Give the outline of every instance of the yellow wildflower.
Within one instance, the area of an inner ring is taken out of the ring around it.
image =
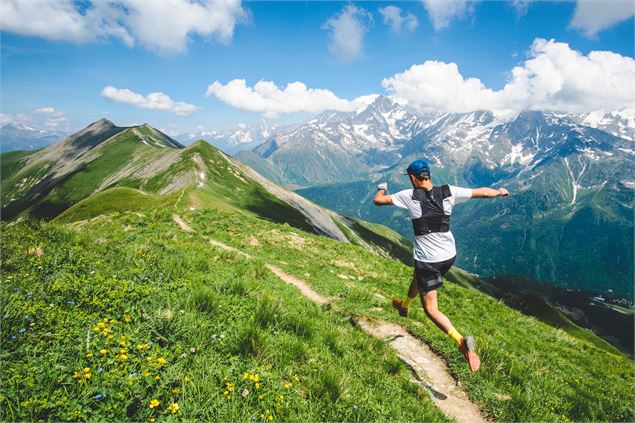
[[[172,414],[176,413],[179,409],[179,407],[177,403],[172,403],[168,408],[169,412],[170,410]]]
[[[273,416],[271,415],[269,415],[268,418],[269,421],[272,421],[273,420]]]
[[[122,347],[126,347],[127,346],[126,342],[122,341],[118,344]]]
[[[131,320],[132,320],[130,315],[125,315],[124,317],[124,321],[127,323],[131,322]]]
[[[97,326],[94,326],[93,329],[94,332],[99,332],[100,330],[101,329]]]
[[[259,389],[260,387],[259,383],[256,383],[255,386],[256,389]]]
[[[296,376],[294,376],[293,379],[296,383],[297,382],[299,381],[299,378]]]
[[[154,399],[150,401],[150,403],[149,407],[151,408],[155,408],[159,406],[160,404],[160,402],[158,400]]]
[[[146,359],[149,363],[150,362],[152,361],[152,357],[151,356],[147,356]]]
[[[145,372],[144,375],[144,377],[146,377],[150,376],[150,373],[149,372]]]
[[[86,354],[86,357],[92,357],[93,355],[93,353],[90,353],[90,352]]]
[[[83,372],[86,373],[90,372],[90,368],[88,367],[87,367],[83,369]]]
[[[105,328],[106,326],[107,325],[103,322],[100,322],[96,325],[101,328]]]
[[[180,391],[181,390],[177,387],[174,388],[170,391],[174,394],[178,394]]]
[[[102,349],[98,352],[101,352],[99,353],[103,355],[107,354],[108,351],[106,349]]]
[[[184,378],[184,382],[189,382],[191,380],[189,376],[185,376]]]
[[[129,357],[125,354],[121,354],[117,357],[122,361],[126,361],[128,358]]]
[[[148,422],[153,423],[157,420],[153,417],[148,420],[150,421]]]
[[[161,357],[157,359],[157,363],[161,365],[164,365],[168,362],[163,358]]]
[[[91,373],[85,373],[84,376],[86,379],[90,379],[91,377]]]
[[[161,379],[160,376],[156,375],[158,376],[155,376],[155,380],[159,381]]]
[[[243,378],[246,379],[249,377],[249,373],[245,372],[243,375]]]

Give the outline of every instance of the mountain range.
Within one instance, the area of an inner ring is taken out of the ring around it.
[[[388,229],[350,219],[315,205],[298,195],[271,182],[253,170],[202,140],[197,141],[186,147],[162,132],[146,124],[132,127],[119,127],[105,119],[101,119],[53,145],[35,152],[13,151],[2,155],[1,208],[2,220],[12,220],[30,217],[49,219],[96,213],[105,213],[109,210],[129,210],[141,207],[163,207],[169,203],[176,207],[183,204],[191,210],[200,208],[231,209],[327,236],[345,242],[359,244],[381,256],[400,256],[407,261],[407,242]],[[98,203],[102,209],[94,210]]]
[[[63,138],[66,134],[59,131],[55,131],[39,128],[35,128],[19,122],[14,122],[3,125],[0,129],[0,152],[5,152],[17,150],[35,150],[46,147],[54,143]]]
[[[633,298],[633,214],[635,113],[633,109],[579,114],[538,111],[525,111],[518,113],[485,111],[419,115],[381,95],[356,112],[323,112],[291,131],[271,138],[250,152],[237,153],[237,157],[273,180],[297,187],[299,193],[316,202],[344,214],[384,224],[409,237],[411,229],[404,213],[389,209],[378,209],[372,205],[374,181],[388,180],[393,191],[409,187],[406,179],[402,174],[409,162],[416,158],[426,158],[433,167],[433,182],[467,186],[506,186],[513,192],[508,201],[472,202],[458,208],[453,225],[460,251],[459,264],[471,271],[482,275],[521,274],[571,287]]]

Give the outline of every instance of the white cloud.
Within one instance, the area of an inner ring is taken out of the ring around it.
[[[109,37],[119,38],[125,45],[132,46],[138,43],[151,50],[166,54],[171,54],[184,51],[191,35],[213,38],[226,43],[232,39],[235,26],[249,17],[247,11],[243,9],[240,0],[206,0],[200,1],[182,0],[160,1],[134,0],[113,0],[108,2],[99,0],[89,0],[81,12],[77,3],[72,0],[40,0],[36,1],[2,0],[0,4],[0,30],[16,33],[21,35],[41,37],[51,40],[60,40],[78,43],[86,43]]]
[[[423,4],[429,15],[434,27],[437,31],[447,27],[454,18],[462,18],[473,12],[475,0],[422,0]]]
[[[37,113],[48,114],[54,114],[59,112],[54,108],[52,107],[42,107],[44,108],[39,108],[35,110]]]
[[[520,17],[524,16],[527,13],[530,3],[535,0],[511,0],[511,5],[514,9],[518,17]]]
[[[574,14],[570,26],[579,30],[589,37],[593,37],[598,33],[614,25],[635,16],[635,3],[631,0],[606,0],[602,1],[596,0],[578,0]]]
[[[168,111],[180,116],[187,116],[199,109],[197,106],[183,102],[175,102],[168,96],[161,92],[153,92],[145,96],[134,92],[128,89],[119,89],[112,86],[106,86],[101,92],[102,96],[112,101],[129,104],[137,107],[149,109]]]
[[[46,116],[43,124],[48,128],[51,129],[59,129],[63,125],[67,124],[68,122],[64,112],[58,110],[52,107],[43,107],[35,110],[36,113]]]
[[[586,56],[570,48],[568,44],[552,40],[536,39],[531,47],[528,60],[511,70],[509,81],[501,90],[495,91],[488,88],[477,78],[464,78],[455,63],[427,61],[383,80],[382,85],[397,101],[408,104],[421,111],[435,111],[466,112],[480,109],[501,110],[545,109],[578,112],[586,112],[600,108],[615,109],[635,106],[635,60],[609,51],[592,51]]]
[[[415,30],[418,24],[418,18],[409,12],[402,16],[400,8],[392,5],[390,5],[383,8],[379,8],[379,12],[382,14],[384,23],[390,26],[392,31],[397,34],[401,32],[404,27],[411,32]]]
[[[352,100],[340,99],[330,90],[309,88],[304,84],[297,81],[289,84],[282,90],[272,81],[259,81],[253,87],[249,87],[244,79],[234,79],[224,85],[217,81],[209,85],[207,91],[206,96],[213,95],[223,102],[237,109],[261,113],[268,118],[276,117],[281,114],[299,112],[317,112],[325,110],[351,111],[356,109],[367,97],[362,97]]]
[[[0,125],[3,126],[7,124],[11,123],[15,121],[14,117],[11,115],[5,114],[1,112],[0,113]]]
[[[359,57],[362,53],[364,36],[372,20],[371,14],[364,9],[350,4],[343,8],[341,12],[332,17],[322,26],[328,33],[330,39],[329,50],[339,60],[343,62],[351,61]]]

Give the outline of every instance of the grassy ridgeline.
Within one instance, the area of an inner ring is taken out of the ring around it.
[[[246,261],[238,255],[213,249],[201,238],[178,230],[168,213],[144,217],[132,214],[113,220],[101,217],[78,231],[55,224],[23,223],[3,228],[2,328],[2,394],[0,398],[1,421],[70,420],[146,421],[161,420],[254,421],[393,421],[397,420],[448,421],[433,404],[424,389],[410,382],[411,376],[390,348],[358,331],[341,316],[315,306],[264,268],[261,261]]]
[[[611,353],[523,315],[474,290],[450,283],[443,286],[440,306],[463,333],[477,336],[484,366],[473,375],[452,343],[428,321],[420,307],[413,307],[410,319],[397,318],[388,305],[390,296],[403,296],[411,270],[399,262],[378,258],[364,249],[229,211],[209,210],[184,213],[183,217],[200,233],[189,234],[179,230],[167,211],[100,217],[74,230],[54,224],[22,223],[3,229],[2,338],[2,420],[79,420],[92,419],[123,420],[177,419],[235,421],[260,420],[345,421],[445,421],[423,390],[410,382],[410,376],[390,349],[349,325],[350,315],[362,315],[396,321],[423,339],[441,355],[472,398],[497,421],[629,421],[633,419],[633,364],[626,356]],[[319,293],[333,297],[339,312],[314,306],[263,268],[268,261],[309,282]],[[205,234],[257,256],[252,261],[210,246],[200,235]]]

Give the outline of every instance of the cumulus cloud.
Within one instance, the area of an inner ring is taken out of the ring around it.
[[[181,0],[161,1],[131,0],[114,0],[110,1],[90,0],[83,3],[83,9],[80,13],[80,5],[72,0],[40,0],[36,1],[4,0],[0,2],[0,30],[30,36],[80,43],[86,43],[109,37],[119,38],[125,45],[132,46],[138,43],[151,50],[166,54],[178,53],[185,50],[190,36],[195,34],[207,38],[213,38],[225,43],[231,41],[236,24],[247,19],[248,15],[240,0],[205,0],[201,1]]]
[[[523,64],[512,69],[507,84],[500,90],[496,91],[486,87],[478,78],[464,78],[456,64],[436,61],[427,61],[383,80],[382,85],[397,101],[408,104],[421,111],[465,112],[482,109],[501,110],[545,109],[578,112],[585,112],[601,108],[615,109],[635,106],[635,60],[609,51],[593,51],[586,55],[571,49],[568,44],[552,40],[536,39],[530,48],[529,57]]]
[[[418,25],[418,18],[409,12],[403,15],[401,14],[402,10],[398,7],[390,5],[383,8],[379,8],[379,12],[382,14],[384,23],[390,26],[392,31],[397,34],[401,32],[404,27],[410,32],[414,31]]]
[[[451,21],[456,18],[462,18],[473,12],[474,8],[473,7],[475,0],[422,0],[424,6],[427,11],[436,31],[448,27]]]
[[[244,79],[234,79],[225,84],[216,81],[208,86],[206,95],[216,97],[223,102],[237,109],[246,111],[262,113],[267,118],[275,117],[281,114],[299,112],[317,112],[325,110],[350,111],[355,110],[363,102],[368,101],[367,96],[349,100],[338,98],[331,90],[310,88],[298,81],[289,84],[282,90],[272,81],[259,81],[253,87],[249,87]]]
[[[635,3],[631,0],[606,0],[602,1],[596,0],[578,0],[574,14],[570,26],[579,30],[589,37],[593,37],[603,30],[623,21],[635,16]]]
[[[364,9],[350,4],[343,8],[341,12],[332,17],[322,26],[328,33],[330,39],[329,50],[337,59],[343,62],[348,62],[357,58],[361,55],[363,47],[364,36],[372,20],[371,14]]]
[[[43,107],[35,110],[35,112],[45,117],[43,125],[50,129],[58,129],[62,126],[68,123],[65,113],[52,107]]]
[[[175,102],[168,96],[161,92],[152,92],[146,96],[134,92],[128,89],[119,89],[112,86],[107,86],[101,92],[102,96],[112,101],[128,104],[142,108],[167,111],[180,116],[187,116],[199,109],[197,106],[183,102]]]

